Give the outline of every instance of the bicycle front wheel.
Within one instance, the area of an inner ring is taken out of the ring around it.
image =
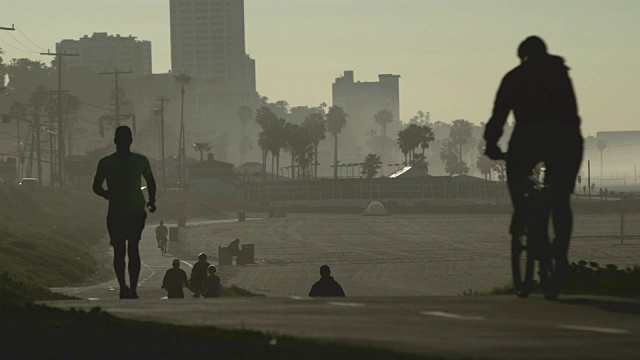
[[[531,292],[533,280],[534,262],[534,257],[529,247],[527,235],[516,236],[518,235],[512,235],[511,246],[512,275],[514,290],[518,297],[527,297]]]

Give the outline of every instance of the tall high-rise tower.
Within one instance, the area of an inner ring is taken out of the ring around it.
[[[170,0],[171,49],[172,53],[172,73],[177,74],[183,72],[198,77],[211,79],[232,90],[243,92],[255,93],[255,61],[247,55],[245,49],[244,0]]]

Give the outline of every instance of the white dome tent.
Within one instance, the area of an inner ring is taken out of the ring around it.
[[[371,201],[364,211],[363,214],[365,216],[387,216],[390,214],[380,201],[374,200],[375,201]]]

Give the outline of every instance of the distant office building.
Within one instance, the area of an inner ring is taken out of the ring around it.
[[[228,87],[233,91],[255,93],[255,61],[248,56],[245,49],[244,0],[170,0],[171,49],[172,55],[172,73],[177,74],[183,72],[197,77],[211,79]]]
[[[374,116],[378,111],[388,109],[393,113],[394,121],[400,120],[399,99],[399,75],[383,74],[379,74],[379,82],[366,82],[354,81],[354,71],[345,71],[344,76],[337,78],[333,84],[333,105],[337,105],[343,107],[348,116],[348,123],[360,128],[363,127],[375,127],[374,122]]]
[[[65,66],[69,68],[76,68],[85,67],[97,72],[111,71],[117,68],[124,70],[131,70],[137,75],[148,75],[152,73],[152,64],[151,41],[139,41],[137,38],[130,35],[125,37],[118,35],[113,36],[106,33],[95,33],[90,37],[86,35],[78,40],[63,40],[56,44],[56,52],[62,52],[73,53],[78,52],[81,56],[73,57],[65,57],[63,61]]]

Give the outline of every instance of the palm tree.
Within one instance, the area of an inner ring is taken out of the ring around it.
[[[268,141],[270,150],[272,153],[272,181],[274,176],[273,169],[273,160],[275,156],[276,162],[276,180],[279,167],[280,150],[286,147],[286,136],[285,131],[286,121],[282,118],[278,118],[274,121],[271,121],[268,130]]]
[[[304,121],[302,125],[306,130],[313,145],[313,152],[314,156],[313,166],[314,170],[312,175],[317,178],[318,154],[318,150],[319,142],[326,139],[326,135],[325,118],[324,112],[315,112],[308,116]]]
[[[181,186],[183,190],[186,179],[186,160],[185,137],[184,112],[184,105],[185,85],[189,85],[193,77],[185,73],[181,73],[174,76],[174,79],[180,84],[181,88],[181,119],[180,128],[179,151],[179,162],[180,176]]]
[[[335,106],[330,107],[326,117],[326,126],[327,130],[331,133],[334,138],[334,179],[338,179],[338,135],[346,125],[346,121],[347,115],[342,107],[334,105]]]
[[[381,167],[382,162],[379,156],[373,153],[369,153],[365,158],[362,167],[362,173],[365,177],[370,179],[376,176],[377,172]]]
[[[409,145],[408,132],[406,128],[404,129],[399,131],[397,136],[396,143],[400,149],[404,156],[405,160],[404,162],[405,166],[408,165],[408,161],[407,156],[409,152],[411,149]]]
[[[472,136],[472,131],[473,125],[466,120],[462,119],[458,119],[453,121],[450,131],[450,138],[453,143],[454,144],[459,147],[459,161],[463,163],[463,157],[462,148],[464,144],[468,143]]]
[[[280,116],[285,116],[290,113],[289,112],[290,104],[285,100],[279,100],[272,104],[276,111]]]
[[[381,126],[381,133],[382,137],[381,144],[381,157],[384,156],[384,142],[386,135],[386,131],[387,125],[393,122],[393,114],[389,109],[385,109],[377,112],[374,116],[374,122]]]
[[[491,180],[491,176],[495,165],[495,162],[487,157],[487,156],[483,154],[485,146],[485,141],[480,141],[477,148],[478,149],[479,155],[476,160],[476,166],[480,173],[484,175],[486,181],[487,179]]]
[[[203,154],[206,152],[210,152],[212,148],[212,144],[205,142],[196,142],[192,145],[195,151],[200,153],[200,162],[204,162],[204,158]]]
[[[278,121],[277,115],[271,111],[268,107],[262,106],[257,110],[255,118],[256,121],[262,130],[259,134],[258,143],[259,148],[262,150],[263,179],[263,181],[266,180],[266,159],[271,148],[270,140],[274,137],[269,135],[272,130],[270,125]]]

